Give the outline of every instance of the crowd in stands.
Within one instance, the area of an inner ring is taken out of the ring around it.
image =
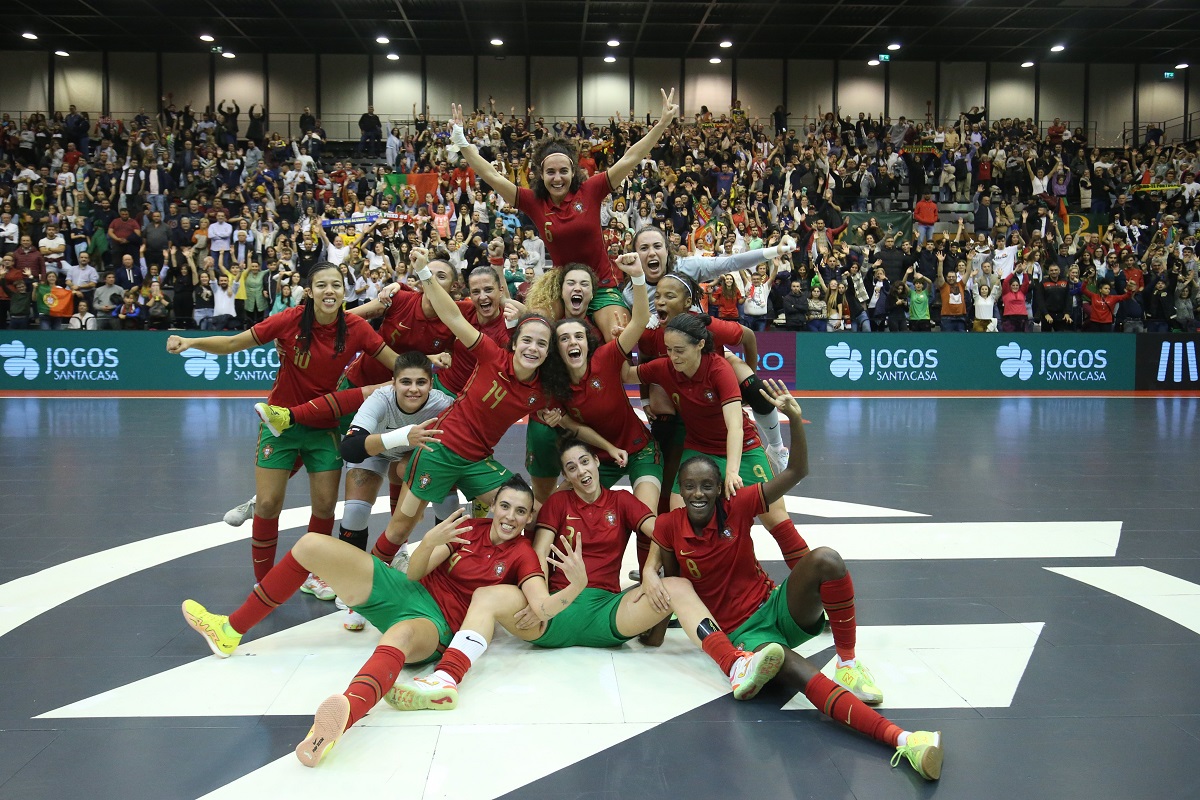
[[[713,315],[742,321],[754,330],[1194,330],[1200,285],[1194,248],[1200,225],[1200,152],[1195,143],[1165,143],[1155,128],[1139,146],[1104,150],[1058,119],[1042,130],[1031,120],[987,118],[986,109],[971,108],[950,123],[824,111],[798,120],[781,107],[758,119],[736,101],[726,113],[700,112],[673,127],[630,178],[608,198],[601,217],[614,258],[642,226],[661,226],[679,254],[738,252],[770,244],[789,232],[801,247],[752,273],[732,274],[705,287],[703,302]],[[300,281],[313,264],[326,259],[342,267],[348,305],[368,301],[391,281],[406,281],[413,248],[445,248],[463,269],[491,263],[517,297],[548,267],[544,244],[526,217],[504,204],[458,157],[445,122],[418,112],[388,129],[371,108],[361,116],[355,158],[330,161],[322,122],[305,108],[298,135],[287,140],[272,130],[266,108],[222,100],[214,111],[164,105],[156,114],[95,121],[76,109],[0,122],[0,327],[238,330],[301,301]],[[548,135],[572,139],[587,173],[604,170],[649,128],[650,120],[617,113],[606,122],[548,122],[532,109],[503,113],[491,102],[468,117],[468,135],[511,181],[527,187],[531,145]],[[912,231],[873,218],[894,212],[911,213]]]

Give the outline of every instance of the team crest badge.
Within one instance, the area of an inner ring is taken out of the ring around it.
[[[505,567],[505,562],[501,561],[502,562],[497,563],[493,569],[493,571],[496,576],[500,576],[503,574]]]
[[[268,445],[263,448],[263,456],[265,459],[269,459],[273,453],[274,449],[272,445]]]
[[[591,383],[592,388],[598,391],[602,390],[602,383],[599,378],[592,378]]]
[[[442,340],[440,339],[434,339],[433,344],[434,348],[438,348],[439,350],[442,346]]]
[[[537,399],[536,395],[530,395],[528,399],[528,406],[532,406],[536,403]]]
[[[580,201],[576,201],[572,206],[573,210],[577,213],[582,213],[584,209],[584,204]]]
[[[605,517],[606,520],[609,525],[615,525],[616,521],[616,514],[610,510],[606,512]]]
[[[418,485],[423,489],[427,488],[431,482],[431,476],[427,473],[423,473],[420,477],[418,481]]]
[[[721,538],[728,539],[733,539],[733,533],[731,529],[727,527],[720,532]]]
[[[710,390],[706,390],[704,396],[706,401],[711,402],[715,401],[715,394]]]

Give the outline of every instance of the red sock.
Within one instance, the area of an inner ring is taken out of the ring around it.
[[[472,665],[471,660],[461,651],[454,647],[450,647],[445,650],[435,669],[446,672],[454,680],[456,684],[461,682]]]
[[[786,519],[770,529],[770,533],[779,545],[785,561],[790,570],[804,557],[808,555],[810,551],[807,544],[796,528],[792,520]]]
[[[229,624],[235,631],[244,634],[261,621],[272,611],[295,593],[309,576],[309,570],[304,567],[289,552],[262,577],[242,605],[229,616]]]
[[[308,526],[308,531],[328,535],[332,535],[335,520],[333,517],[329,518],[321,518],[315,515],[310,515],[310,520]]]
[[[724,632],[718,631],[707,636],[702,642],[702,650],[715,661],[727,676],[741,654],[732,644]]]
[[[401,547],[401,544],[395,544],[388,540],[385,533],[380,535],[372,549],[371,554],[388,564],[390,564]]]
[[[819,589],[820,596],[830,623],[831,631],[838,657],[844,661],[854,659],[856,639],[855,606],[853,582],[848,572],[844,577],[833,581],[827,581],[820,584]]]
[[[390,509],[393,515],[395,513],[403,487],[403,483],[389,483],[389,489]]]
[[[381,645],[376,647],[372,655],[362,667],[348,687],[344,694],[350,702],[350,713],[346,726],[348,728],[365,716],[392,687],[398,678],[405,663],[405,656],[398,648]]]
[[[293,424],[301,424],[312,427],[324,428],[336,423],[340,417],[357,411],[364,403],[363,389],[352,388],[324,395],[299,406],[290,407]]]
[[[252,522],[252,562],[256,581],[261,582],[275,562],[279,525],[278,518],[267,519],[254,515]]]
[[[635,535],[636,551],[639,570],[644,570],[646,561],[650,550],[650,538],[639,531]]]
[[[895,747],[903,730],[857,699],[852,693],[833,682],[822,674],[818,673],[807,684],[804,691],[806,698],[820,711],[833,719],[869,736],[874,739]]]

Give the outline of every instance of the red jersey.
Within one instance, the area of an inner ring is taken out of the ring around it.
[[[571,489],[552,493],[538,513],[537,526],[554,532],[553,544],[561,549],[559,535],[566,535],[575,549],[577,534],[583,533],[583,557],[587,571],[588,587],[616,593],[620,591],[621,562],[630,535],[641,527],[645,520],[655,515],[629,491],[603,489],[594,504],[583,500]],[[550,590],[557,591],[569,585],[569,581],[562,571],[552,567],[550,573]]]
[[[450,367],[437,373],[444,388],[456,395],[460,394],[475,368],[477,362],[474,355],[456,338],[451,350],[452,360]],[[503,349],[507,347],[511,339],[511,332],[502,314],[493,321],[483,326],[477,326],[482,333]]]
[[[483,334],[469,350],[479,362],[456,402],[440,416],[434,427],[443,431],[441,443],[458,456],[473,461],[482,461],[491,456],[495,446],[512,425],[533,412],[558,406],[543,389],[537,377],[528,383],[519,381],[514,373],[511,354]]]
[[[575,420],[590,427],[616,447],[632,454],[642,450],[650,441],[649,431],[634,411],[625,392],[622,376],[622,369],[627,357],[617,339],[598,347],[592,358],[581,381],[571,386],[571,397],[567,405],[567,413]],[[600,461],[611,463],[612,459],[605,451],[599,454]]]
[[[325,326],[314,322],[308,352],[302,352],[298,342],[304,306],[296,306],[259,322],[251,328],[252,337],[260,345],[275,341],[280,357],[280,366],[275,383],[268,397],[269,404],[287,407],[297,406],[334,391],[347,365],[361,352],[364,359],[379,364],[373,359],[384,349],[385,343],[367,321],[350,314],[345,315],[347,330],[344,349],[341,354],[334,355],[337,331],[336,321]],[[335,421],[326,426],[331,428],[337,425]]]
[[[666,356],[664,337],[666,329],[665,324],[659,327],[645,330],[639,340],[638,347],[639,363],[645,363]],[[728,347],[740,347],[743,333],[741,324],[734,321],[713,318],[708,329],[714,340],[714,344],[717,348]]]
[[[459,536],[468,540],[467,544],[449,543],[450,556],[419,581],[428,591],[443,613],[451,629],[457,631],[461,626],[475,590],[485,586],[505,584],[521,585],[529,578],[543,575],[540,562],[530,541],[523,534],[494,546],[489,538],[493,519],[463,520],[459,525],[469,525],[471,530]]]
[[[722,457],[726,456],[726,428],[722,408],[729,403],[737,403],[743,426],[743,452],[760,446],[757,429],[741,408],[741,392],[732,368],[720,354],[702,354],[700,365],[692,379],[677,371],[668,359],[662,358],[637,367],[640,382],[651,384],[657,384],[666,390],[686,427],[685,448]]]
[[[725,525],[718,530],[716,513],[699,535],[695,532],[684,508],[675,509],[657,517],[652,537],[658,546],[675,554],[680,566],[679,575],[691,581],[698,596],[714,615],[719,626],[730,633],[748,619],[769,597],[774,585],[756,558],[751,533],[754,518],[768,509],[760,483],[739,490],[726,504]]]
[[[450,349],[456,338],[447,326],[435,315],[427,318],[421,307],[423,293],[402,291],[395,295],[390,306],[385,313],[379,332],[384,341],[397,353],[415,350],[428,355],[444,352]],[[354,386],[362,387],[391,381],[392,375],[384,366],[373,360],[361,358],[350,367],[347,377]],[[473,304],[469,301],[458,301],[458,306],[468,321],[474,324],[476,312]]]
[[[560,206],[555,206],[548,200],[540,200],[531,189],[518,188],[517,208],[530,217],[544,242],[547,255],[557,268],[575,262],[586,264],[594,270],[601,288],[616,288],[620,282],[609,259],[600,224],[600,210],[602,202],[612,191],[606,171],[586,179],[575,193],[568,193]]]

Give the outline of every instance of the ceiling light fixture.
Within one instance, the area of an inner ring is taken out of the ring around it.
[[[390,43],[390,39],[385,36],[379,36],[375,39],[377,43],[385,45]]]
[[[31,32],[26,32],[22,34],[22,37],[28,40],[37,40],[38,36]]]
[[[892,43],[887,46],[888,51],[896,51],[902,48],[899,43]]]
[[[212,35],[207,34],[203,34],[199,36],[201,41],[208,42],[210,43],[216,40]]]
[[[722,61],[722,59],[718,57],[713,57],[709,59],[709,63],[712,64],[720,64]]]
[[[237,57],[236,54],[230,51],[225,51],[220,54],[227,59],[233,59]]]
[[[1175,70],[1180,70],[1187,69],[1189,65],[1188,63],[1180,63],[1175,66]]]
[[[69,57],[69,52],[62,50],[56,50],[55,53],[56,56],[65,57]]]
[[[400,56],[395,53],[388,53],[386,56],[387,60],[394,61],[399,60]]]
[[[719,45],[722,48],[729,48],[733,45],[732,41],[728,40],[722,40]]]
[[[504,43],[502,39],[498,38],[492,38],[489,43],[494,46],[502,46]]]
[[[1056,53],[1061,52],[1065,50],[1065,46],[1061,44],[1057,44],[1050,48],[1051,52]]]
[[[1029,68],[1034,66],[1034,62],[1032,61],[1026,61],[1019,65],[1023,68]]]
[[[881,62],[877,59],[871,59],[867,62],[869,66],[878,66]]]
[[[615,63],[617,57],[610,55],[604,57],[604,62],[609,63]]]
[[[618,47],[620,44],[619,40],[615,39],[609,39],[607,42],[607,46],[612,47]]]

